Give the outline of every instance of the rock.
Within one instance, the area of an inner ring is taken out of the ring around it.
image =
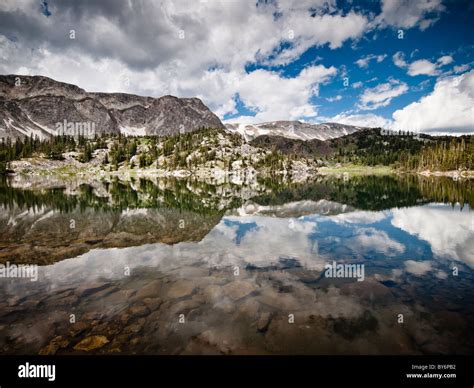
[[[54,304],[64,306],[72,306],[76,304],[79,300],[79,297],[76,295],[71,295],[58,299],[60,300],[54,301]]]
[[[44,347],[39,351],[39,355],[55,355],[57,351],[61,348],[64,348],[68,346],[69,342],[61,336],[57,336],[50,341],[49,344]]]
[[[221,286],[215,285],[210,285],[203,289],[203,295],[209,300],[216,300],[220,299],[223,293],[223,290]]]
[[[141,304],[139,305],[134,305],[129,308],[128,311],[130,318],[134,318],[141,317],[148,315],[150,312],[150,311],[145,305]]]
[[[174,282],[168,290],[167,295],[170,299],[171,298],[175,299],[191,295],[194,290],[194,283],[190,281],[184,280],[179,280],[175,282]]]
[[[255,287],[250,282],[244,281],[236,280],[224,286],[223,288],[226,295],[233,300],[237,300],[242,298],[246,296],[255,290]]]
[[[147,308],[151,311],[157,310],[161,305],[163,303],[162,299],[158,298],[147,298],[143,299],[143,302]]]
[[[461,331],[465,329],[467,325],[465,320],[461,314],[456,312],[448,311],[441,311],[434,314],[435,318],[435,323],[438,328],[442,330]]]
[[[50,132],[43,128],[54,128],[58,117],[65,112],[72,117],[81,117],[84,122],[95,123],[98,134],[106,133],[111,134],[124,133],[128,135],[176,135],[182,131],[189,132],[202,128],[226,128],[219,119],[199,98],[179,98],[167,95],[155,98],[129,94],[111,93],[98,93],[88,92],[74,85],[63,83],[43,76],[21,76],[22,86],[15,86],[15,75],[0,75],[0,83],[2,87],[2,103],[0,107],[0,116],[11,121],[11,129],[7,133],[14,138],[34,133],[41,137],[51,137]],[[36,109],[39,105],[43,109]],[[92,129],[87,127],[87,132]]]
[[[116,305],[120,305],[124,303],[128,303],[128,301],[134,294],[135,296],[136,291],[132,289],[125,289],[123,290],[122,290],[111,293],[104,297],[103,301],[105,305],[108,305],[112,306]]]
[[[89,284],[81,286],[77,288],[76,293],[77,294],[81,297],[86,297],[91,295],[99,291],[101,291],[105,289],[111,285],[111,283],[95,283],[93,284]]]
[[[370,279],[367,279],[361,282],[354,282],[346,284],[341,287],[343,294],[356,296],[361,299],[373,303],[381,303],[385,304],[390,303],[395,299],[391,291],[388,287],[377,281],[374,281]]]
[[[129,333],[136,334],[141,331],[142,328],[146,321],[145,318],[140,318],[135,322],[128,326],[124,329],[123,333],[127,334]]]
[[[235,309],[235,303],[227,298],[223,298],[215,303],[212,309],[216,309],[220,310],[226,314],[228,314],[232,313]]]
[[[19,303],[21,299],[20,297],[15,295],[7,299],[7,305],[10,307],[15,306]]]
[[[238,314],[242,316],[242,318],[248,321],[253,321],[255,317],[257,317],[258,316],[259,304],[256,300],[252,298],[248,298],[243,301],[238,307]]]
[[[102,347],[108,343],[110,341],[104,336],[98,335],[96,336],[91,336],[84,339],[74,346],[75,351],[76,350],[89,351],[97,349]]]
[[[196,337],[196,341],[215,349],[219,352],[224,354],[228,354],[232,352],[234,348],[233,344],[229,343],[228,339],[223,337],[222,333],[209,330],[206,330]]]
[[[81,320],[81,321],[71,324],[71,326],[69,330],[69,334],[74,337],[84,332],[85,330],[90,329],[91,325],[89,325],[91,324],[86,322]]]
[[[301,301],[297,299],[291,294],[283,293],[279,293],[275,292],[272,288],[271,290],[266,290],[263,294],[258,296],[258,301],[263,304],[280,310],[287,311],[294,311],[297,306],[301,305]]]
[[[260,332],[265,332],[267,331],[271,321],[271,314],[267,312],[263,313],[262,313],[257,323],[257,330]]]
[[[125,313],[120,315],[119,319],[122,324],[127,324],[131,317],[132,316],[128,313]]]
[[[159,296],[162,282],[155,280],[140,289],[135,296],[137,299],[154,298],[158,296]]]

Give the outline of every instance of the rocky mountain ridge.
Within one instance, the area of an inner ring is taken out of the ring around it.
[[[32,136],[42,139],[61,133],[71,134],[76,136],[80,134],[89,135],[105,133],[142,136],[147,135],[171,135],[190,132],[203,127],[225,128],[218,117],[208,109],[199,98],[178,98],[170,95],[154,98],[122,93],[89,93],[75,85],[60,82],[41,76],[0,75],[0,137],[21,138]]]
[[[226,128],[232,132],[241,134],[247,141],[251,141],[261,136],[280,136],[290,139],[306,141],[317,140],[324,141],[348,135],[367,128],[342,124],[336,123],[330,123],[314,124],[297,121],[275,121],[256,124],[227,123]]]

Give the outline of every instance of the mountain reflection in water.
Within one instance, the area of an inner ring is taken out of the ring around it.
[[[74,353],[189,354],[474,354],[474,334],[474,182],[456,182],[445,178],[387,177],[355,177],[348,180],[325,178],[302,184],[262,181],[246,187],[229,184],[216,187],[189,180],[143,181],[126,184],[118,182],[25,190],[5,181],[0,186],[0,262],[40,264],[38,280],[0,278],[0,347],[2,354],[70,354]],[[341,264],[364,264],[365,281],[324,277],[324,265],[335,261]]]

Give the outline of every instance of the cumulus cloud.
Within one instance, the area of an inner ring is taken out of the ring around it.
[[[373,114],[352,114],[342,113],[335,116],[326,119],[326,121],[331,122],[335,122],[343,124],[357,126],[361,127],[378,128],[390,128],[392,125],[392,121],[382,116]]]
[[[375,23],[386,26],[392,26],[398,28],[407,29],[417,27],[421,30],[424,30],[436,22],[439,18],[440,13],[444,11],[445,7],[441,4],[441,0],[419,0],[415,1],[405,0],[382,0],[382,13],[375,18]]]
[[[416,276],[422,276],[431,271],[432,269],[432,265],[431,261],[420,261],[408,260],[404,262],[406,270],[406,271]]]
[[[407,73],[411,76],[423,75],[436,76],[441,73],[441,67],[452,63],[454,59],[450,56],[446,55],[441,57],[434,63],[426,59],[422,59],[414,61],[410,63],[406,63],[404,54],[401,52],[397,52],[392,57],[394,64],[399,67],[407,69]]]
[[[447,55],[440,57],[437,62],[442,66],[447,65],[453,62],[453,57],[448,55]]]
[[[407,84],[398,80],[391,79],[389,82],[380,84],[372,88],[365,89],[363,93],[360,97],[360,102],[358,105],[359,109],[364,110],[373,110],[381,107],[388,106],[393,98],[397,97],[407,92],[408,88]]]
[[[257,112],[255,116],[243,116],[232,120],[244,123],[249,122],[257,122],[273,120],[296,119],[300,117],[314,117],[317,113],[315,106],[310,103],[309,99],[313,96],[319,94],[319,84],[326,82],[338,72],[335,67],[327,68],[321,65],[308,67],[301,71],[299,75],[293,78],[288,78],[282,77],[279,73],[260,69],[249,74],[245,74],[238,82],[236,89],[242,101],[244,101],[247,107]],[[254,87],[258,84],[258,88]]]
[[[464,64],[462,65],[458,65],[453,67],[453,72],[457,74],[462,73],[470,69],[470,66],[468,64]]]
[[[346,246],[355,252],[360,255],[365,256],[370,252],[376,252],[379,254],[386,256],[397,256],[405,251],[405,246],[397,241],[390,238],[386,232],[372,228],[360,228],[357,235],[346,240],[344,245]]]
[[[377,211],[378,212],[372,211],[354,211],[352,212],[339,214],[331,217],[326,217],[337,223],[362,224],[371,224],[376,223],[382,220],[388,216],[385,212]]]
[[[40,74],[62,81],[76,84],[90,91],[125,92],[156,96],[171,94],[183,97],[198,96],[221,117],[236,113],[236,96],[257,115],[254,120],[264,120],[280,118],[293,119],[315,116],[316,108],[307,100],[318,93],[318,83],[335,74],[336,69],[310,66],[294,77],[284,77],[275,72],[259,70],[248,73],[245,68],[249,63],[274,65],[291,63],[310,47],[327,45],[332,49],[340,48],[346,40],[357,39],[367,30],[368,18],[362,13],[353,11],[343,12],[337,9],[334,1],[302,1],[284,0],[265,2],[215,0],[206,2],[174,1],[155,1],[131,2],[122,0],[107,2],[67,0],[49,5],[50,16],[46,17],[35,0],[5,1],[0,3],[0,73]],[[75,39],[70,39],[70,30],[74,30]]]
[[[434,254],[439,258],[446,258],[461,261],[474,268],[474,230],[472,227],[472,213],[465,211],[460,212],[459,209],[454,210],[448,207],[443,207],[431,206],[429,207],[417,208],[394,209],[391,223],[395,226],[429,243]]]
[[[400,52],[395,53],[392,58],[395,65],[401,68],[405,68],[409,66],[408,65],[404,58],[404,56],[403,52],[399,51]]]
[[[199,97],[221,118],[238,115],[237,98],[256,116],[233,117],[246,122],[269,121],[280,119],[313,119],[319,112],[311,97],[319,96],[319,87],[336,75],[337,71],[333,66],[311,65],[298,74],[290,76],[266,69],[248,71],[248,65],[286,65],[296,60],[311,47],[326,46],[332,49],[340,48],[347,42],[358,42],[363,35],[374,28],[394,27],[423,29],[432,24],[444,9],[439,0],[422,0],[415,2],[384,0],[378,17],[356,7],[342,11],[333,0],[312,0],[238,1],[219,0],[205,1],[136,1],[118,0],[114,1],[70,0],[48,3],[47,10],[36,0],[3,0],[0,4],[0,74],[39,74],[78,85],[89,91],[124,92],[155,96],[170,94],[182,97]],[[359,107],[365,111],[388,105],[394,97],[406,92],[407,85],[398,81],[391,81],[363,91]],[[433,63],[416,61],[408,64],[401,53],[396,53],[398,66],[406,68],[409,74],[438,74],[440,67],[451,64],[453,58],[446,54]],[[336,116],[340,122],[366,126],[387,126],[387,119],[374,115],[343,114]],[[356,64],[362,68],[368,67],[371,61],[382,62],[387,55],[371,55],[360,57]],[[352,83],[353,89],[362,88],[362,81]],[[466,68],[458,65],[452,71],[462,73]],[[70,29],[75,31],[75,39],[70,39]],[[327,99],[332,102],[339,100],[337,95]],[[347,76],[341,65],[340,76]]]
[[[410,76],[423,75],[429,75],[434,76],[439,74],[439,70],[437,69],[437,65],[427,60],[423,59],[422,60],[418,60],[411,63],[408,68],[408,73]]]
[[[369,66],[369,62],[372,60],[374,60],[378,63],[382,62],[387,56],[386,54],[376,55],[370,54],[360,58],[360,59],[355,62],[358,66],[362,68],[366,68]]]
[[[447,132],[470,133],[474,132],[474,69],[469,72],[456,76],[439,78],[436,83],[433,91],[416,102],[410,104],[402,109],[398,110],[393,113],[394,128],[399,129],[422,132],[446,133]]]
[[[346,15],[319,15],[312,17],[308,17],[307,13],[291,12],[288,17],[284,19],[282,26],[282,32],[288,36],[283,35],[284,41],[289,47],[275,53],[270,59],[262,62],[277,65],[288,64],[297,58],[311,47],[329,44],[330,48],[335,49],[341,47],[344,42],[349,39],[355,39],[361,36],[366,30],[368,22],[366,17],[355,12],[351,12]]]

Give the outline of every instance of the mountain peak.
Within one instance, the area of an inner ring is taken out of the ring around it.
[[[0,137],[10,137],[14,139],[31,136],[45,138],[58,134],[58,128],[65,123],[72,123],[74,128],[85,125],[94,128],[93,133],[121,133],[125,135],[170,135],[193,131],[203,127],[225,128],[218,117],[198,98],[180,98],[169,95],[156,98],[124,93],[87,92],[76,85],[60,82],[44,76],[0,75]]]
[[[274,121],[255,124],[250,124],[230,123],[226,124],[227,130],[241,134],[248,142],[260,136],[264,135],[271,136],[280,136],[291,139],[307,140],[311,140],[315,139],[323,141],[344,136],[367,128],[335,123],[327,123],[315,124],[298,121]]]

